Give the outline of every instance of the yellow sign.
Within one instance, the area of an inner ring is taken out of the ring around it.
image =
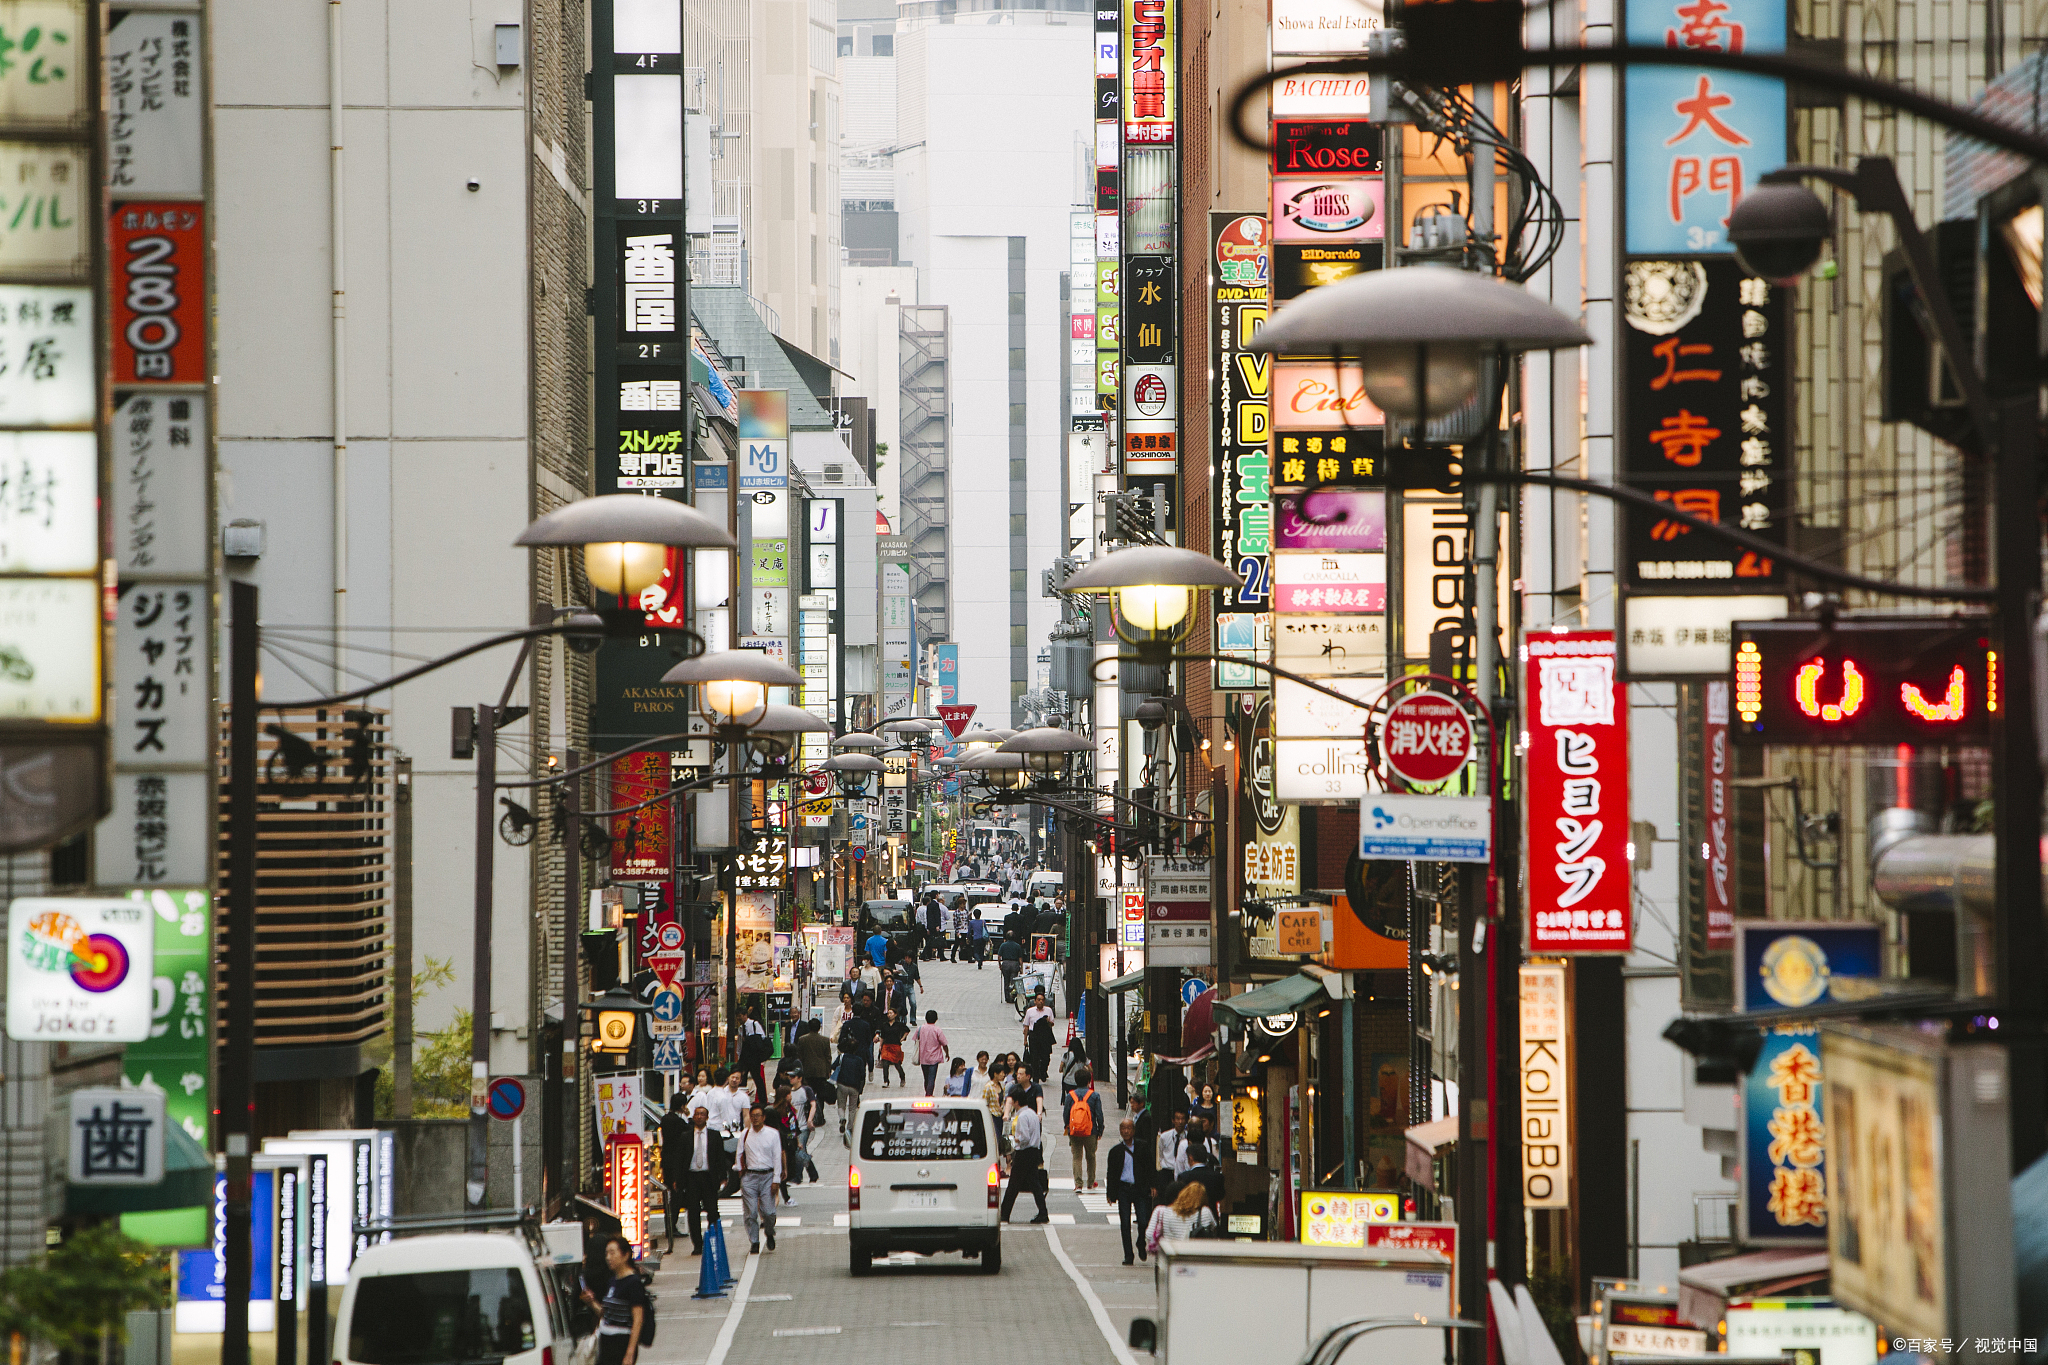
[[[1366,1241],[1366,1225],[1399,1222],[1399,1196],[1393,1193],[1305,1191],[1300,1196],[1300,1241],[1305,1245],[1364,1248]]]
[[[1230,1124],[1233,1144],[1241,1150],[1256,1150],[1262,1140],[1262,1112],[1258,1098],[1249,1096],[1241,1096],[1226,1102],[1230,1109]]]
[[[1322,950],[1320,911],[1312,910],[1278,911],[1275,915],[1277,950],[1282,955],[1301,954],[1314,955]]]

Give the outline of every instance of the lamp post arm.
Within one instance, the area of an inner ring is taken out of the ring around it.
[[[539,637],[587,633],[587,627],[564,622],[503,633],[478,641],[389,678],[348,692],[319,697],[281,702],[262,701],[260,709],[331,707],[365,698],[438,670],[470,656],[507,643],[518,641],[528,643]],[[687,632],[698,647],[696,653],[702,654],[702,640],[692,632]]]
[[[616,759],[649,750],[674,740],[700,737],[688,732],[677,732],[650,738],[634,745],[602,755],[578,766],[531,780],[495,783],[497,790],[532,788],[556,784],[599,768]]]

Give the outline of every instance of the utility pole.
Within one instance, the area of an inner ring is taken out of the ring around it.
[[[253,583],[231,583],[227,913],[224,1029],[219,1051],[220,1129],[227,1160],[224,1223],[225,1276],[227,1285],[248,1286],[252,1270],[251,1178],[253,1131],[254,974],[257,913],[259,645],[259,591]],[[225,1313],[221,1354],[222,1365],[250,1365],[248,1294],[228,1293],[224,1298]]]
[[[489,1077],[493,910],[495,761],[497,709],[488,704],[478,705],[475,731],[476,761],[472,995],[472,1073],[468,1135],[467,1204],[480,1209],[486,1199],[488,1115],[485,1107]]]
[[[556,1176],[557,1196],[564,1204],[578,1192],[581,1184],[581,1156],[582,1112],[578,1063],[580,1051],[580,926],[582,922],[578,828],[580,824],[580,776],[570,776],[562,783],[565,821],[562,965],[562,1010],[558,1112],[560,1123],[560,1159]],[[580,765],[580,752],[572,747],[565,751],[564,773],[573,773]]]

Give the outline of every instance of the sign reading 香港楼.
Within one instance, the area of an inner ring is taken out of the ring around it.
[[[1739,1232],[1745,1243],[1819,1243],[1827,1239],[1827,1130],[1821,1047],[1817,1028],[1807,1025],[1774,1028],[1765,1032],[1762,1047],[1741,1091],[1743,1137],[1739,1158],[1741,1193],[1738,1204]]]

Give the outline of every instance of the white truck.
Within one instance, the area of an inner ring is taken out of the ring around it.
[[[1281,1243],[1193,1240],[1163,1242],[1154,1265],[1157,1317],[1132,1320],[1129,1341],[1134,1349],[1154,1351],[1158,1365],[1244,1365],[1248,1361],[1298,1361],[1332,1326],[1361,1319],[1408,1319],[1410,1329],[1376,1331],[1357,1359],[1377,1365],[1440,1365],[1446,1356],[1443,1330],[1423,1330],[1417,1318],[1434,1325],[1452,1317],[1451,1266],[1441,1254],[1421,1248],[1340,1248]]]

